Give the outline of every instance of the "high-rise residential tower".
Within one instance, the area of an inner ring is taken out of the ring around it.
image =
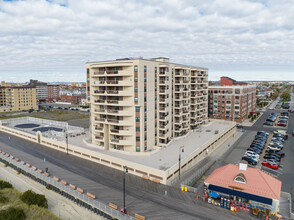
[[[186,135],[190,131],[199,128],[199,126],[207,122],[208,112],[208,71],[206,68],[170,63],[168,58],[161,57],[152,59],[134,58],[117,59],[112,61],[94,62],[88,62],[86,65],[86,71],[89,77],[91,112],[91,125],[92,143],[98,147],[108,150],[114,149],[118,150],[134,152],[141,152],[160,147],[167,147],[172,140]]]

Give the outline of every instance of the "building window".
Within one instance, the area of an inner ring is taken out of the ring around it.
[[[88,67],[87,69],[87,73],[88,75],[90,71]]]
[[[138,66],[134,66],[134,71],[137,72],[138,70]]]
[[[145,86],[144,88],[144,92],[147,92],[147,88]]]
[[[140,122],[140,117],[136,117],[136,122]]]
[[[134,90],[136,92],[138,92],[138,87],[135,87]]]
[[[134,78],[135,83],[136,82],[138,82],[138,77],[136,75]]]
[[[148,111],[147,110],[147,106],[144,106],[144,112]]]
[[[157,72],[157,68],[156,66],[154,71],[155,71],[156,74]]]
[[[147,121],[147,116],[144,116],[144,121]]]
[[[140,132],[140,127],[136,127],[136,132]]]
[[[140,107],[136,107],[136,112],[140,112]]]
[[[147,78],[145,76],[144,78],[144,82],[147,82]]]
[[[140,137],[136,137],[136,142],[139,142],[140,141]]]
[[[147,70],[147,67],[145,65],[144,67],[144,71],[146,74]]]
[[[140,146],[136,146],[136,152],[140,152]]]
[[[138,103],[138,98],[134,98],[135,103]]]

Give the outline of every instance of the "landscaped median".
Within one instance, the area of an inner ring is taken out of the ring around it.
[[[13,188],[11,184],[5,181],[0,180],[0,219],[11,220],[16,220],[14,219],[20,220],[41,219],[56,220],[60,219],[50,212],[47,208],[47,201],[44,195],[37,194],[30,190],[23,193]]]

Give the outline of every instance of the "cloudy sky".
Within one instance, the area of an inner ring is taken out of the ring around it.
[[[21,1],[9,0],[0,0],[0,80],[19,82],[25,82],[32,78],[47,81],[85,81],[85,62],[90,61],[110,60],[118,58],[142,56],[146,58],[162,56],[171,58],[171,62],[194,65],[209,68],[209,80],[218,80],[220,76],[225,75],[240,80],[294,80],[294,5],[293,0],[165,0],[55,0],[25,0]]]

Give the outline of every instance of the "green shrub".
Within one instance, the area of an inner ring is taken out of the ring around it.
[[[12,184],[11,184],[8,182],[1,180],[0,181],[0,189],[8,188],[12,188]]]
[[[9,208],[5,210],[1,210],[0,213],[0,219],[11,220],[25,220],[26,216],[23,210],[19,208],[9,207]]]
[[[32,191],[33,190],[28,190],[22,194],[20,198],[21,200],[29,205],[36,205],[40,207],[48,208],[47,200],[44,195],[38,194]]]
[[[0,195],[0,203],[6,203],[10,200],[8,198],[2,195]]]

